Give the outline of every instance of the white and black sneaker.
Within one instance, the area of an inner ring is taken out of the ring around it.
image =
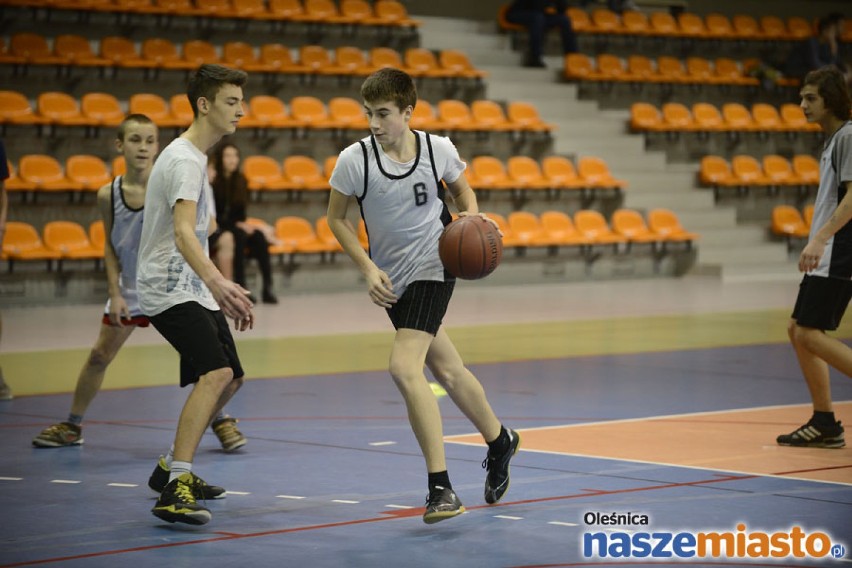
[[[426,502],[426,507],[423,517],[423,521],[427,524],[432,524],[458,515],[465,512],[465,508],[455,493],[451,488],[445,488],[441,486],[435,486],[429,493]]]
[[[518,451],[520,444],[520,438],[517,432],[511,429],[507,429],[509,440],[509,445],[507,450],[501,455],[494,456],[489,449],[486,459],[482,462],[482,467],[487,470],[484,495],[485,501],[489,504],[497,503],[503,496],[509,487],[510,478],[509,475],[509,467],[511,459]]]
[[[839,421],[835,423],[832,427],[817,427],[812,420],[791,433],[779,435],[776,440],[779,445],[803,447],[832,448],[841,448],[845,446],[844,429]]]

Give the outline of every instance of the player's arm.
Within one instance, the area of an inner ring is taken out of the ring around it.
[[[817,231],[804,248],[799,258],[799,269],[803,272],[815,269],[818,265],[824,253],[827,242],[843,227],[852,220],[852,181],[847,181],[842,183],[846,193],[826,223]]]
[[[447,186],[453,199],[453,201],[460,213],[464,213],[474,215],[479,212],[477,199],[475,193],[469,184],[465,176],[462,174],[452,183],[447,182]]]
[[[195,234],[197,202],[184,199],[178,199],[174,206],[174,226],[176,246],[189,265],[204,282],[210,290],[214,298],[226,316],[233,318],[237,327],[241,331],[253,326],[252,306],[247,296],[248,292],[240,286],[228,280],[221,274],[212,261],[205,253]]]
[[[348,221],[346,216],[349,202],[351,197],[331,188],[327,212],[327,218],[330,229],[347,254],[356,264],[366,279],[370,296],[373,302],[383,307],[390,307],[397,299],[392,290],[392,284],[386,273],[380,270],[361,246],[356,233]]]
[[[113,217],[112,196],[112,183],[107,183],[98,190],[97,197],[98,208],[104,225],[105,239],[104,258],[110,303],[110,310],[108,315],[111,325],[120,326],[122,318],[131,318],[127,303],[121,294],[120,279],[121,266],[110,237],[112,233]]]

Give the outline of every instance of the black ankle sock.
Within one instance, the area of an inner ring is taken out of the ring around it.
[[[814,411],[813,416],[811,420],[817,426],[834,426],[836,423],[836,419],[834,413],[832,412]]]
[[[509,449],[510,441],[508,433],[504,426],[501,425],[501,429],[497,438],[491,442],[487,442],[489,448],[489,452],[494,456],[498,456],[503,454]]]
[[[428,473],[428,483],[430,491],[434,489],[437,485],[438,486],[449,489],[453,488],[452,487],[449,478],[447,469],[440,472]]]

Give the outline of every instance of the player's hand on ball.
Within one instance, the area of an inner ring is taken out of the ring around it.
[[[480,212],[475,214],[471,214],[470,212],[464,211],[459,213],[459,217],[465,217],[474,215],[478,216],[483,219],[490,223],[497,231],[502,238],[504,235],[498,224],[492,219],[485,214],[486,213]]]

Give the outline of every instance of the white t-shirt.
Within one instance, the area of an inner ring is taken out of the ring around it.
[[[145,211],[137,269],[137,283],[140,305],[146,316],[156,315],[178,304],[194,301],[211,310],[219,310],[219,306],[202,280],[189,265],[176,246],[174,232],[174,205],[180,199],[196,202],[197,206],[195,233],[205,254],[209,254],[208,231],[211,215],[211,193],[208,189],[206,155],[186,139],[177,138],[164,149],[156,161],[149,178],[145,202]]]
[[[451,219],[444,200],[444,188],[435,178],[451,183],[457,180],[466,167],[452,142],[446,137],[428,135],[419,131],[413,131],[417,137],[417,153],[411,161],[404,163],[397,162],[388,157],[371,135],[342,150],[330,180],[331,187],[340,193],[358,198],[369,237],[369,250],[371,258],[379,268],[389,275],[395,295],[401,296],[410,283],[418,280],[445,281],[445,272],[438,253],[438,240],[445,226]],[[362,148],[366,148],[367,166],[365,189],[365,156]]]
[[[847,121],[826,142],[820,161],[820,181],[809,238],[813,239],[816,233],[830,218],[845,195],[846,191],[841,189],[841,185],[852,180],[852,121]],[[818,267],[808,274],[814,275],[852,280],[852,222],[849,222],[829,239]]]

